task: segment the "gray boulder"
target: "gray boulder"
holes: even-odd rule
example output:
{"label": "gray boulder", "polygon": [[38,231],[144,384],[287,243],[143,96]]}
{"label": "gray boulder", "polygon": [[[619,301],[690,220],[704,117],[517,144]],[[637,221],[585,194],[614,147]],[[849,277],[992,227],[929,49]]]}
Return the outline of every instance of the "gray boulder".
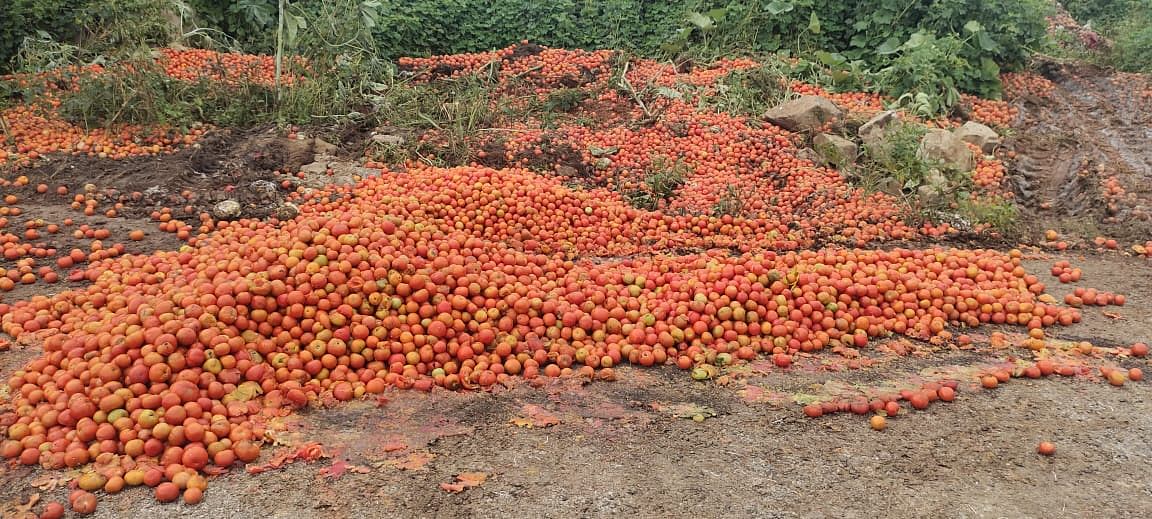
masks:
{"label": "gray boulder", "polygon": [[793,132],[809,132],[820,129],[828,122],[841,119],[845,113],[829,100],[818,96],[802,96],[770,109],[764,116],[771,123]]}
{"label": "gray boulder", "polygon": [[815,150],[819,155],[824,164],[840,167],[853,164],[859,153],[859,147],[855,142],[836,135],[820,133],[813,138],[813,146]]}
{"label": "gray boulder", "polygon": [[213,208],[213,214],[217,219],[226,220],[231,220],[239,218],[242,213],[242,207],[240,203],[235,200],[228,199],[218,202]]}
{"label": "gray boulder", "polygon": [[934,204],[942,202],[949,189],[949,183],[946,177],[939,170],[933,169],[926,176],[923,181],[917,188],[917,193],[921,200],[930,204]]}
{"label": "gray boulder", "polygon": [[1001,142],[999,134],[987,126],[973,121],[969,121],[953,131],[953,134],[963,142],[974,144],[980,148],[983,153],[990,154],[994,152]]}
{"label": "gray boulder", "polygon": [[951,131],[940,129],[931,129],[922,137],[918,150],[918,155],[922,160],[941,163],[944,167],[961,172],[971,172],[975,166],[975,159],[970,149],[956,136]]}
{"label": "gray boulder", "polygon": [[887,133],[888,128],[899,122],[899,117],[897,112],[893,111],[886,111],[878,113],[858,128],[858,134],[865,147],[872,149],[876,149],[880,147]]}

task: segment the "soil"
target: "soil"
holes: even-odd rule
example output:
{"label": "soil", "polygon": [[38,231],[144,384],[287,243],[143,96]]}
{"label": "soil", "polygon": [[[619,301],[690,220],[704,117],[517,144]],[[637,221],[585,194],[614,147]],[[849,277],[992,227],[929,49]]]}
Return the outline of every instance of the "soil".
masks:
{"label": "soil", "polygon": [[[167,155],[136,157],[113,161],[84,156],[55,156],[45,163],[20,173],[34,180],[29,185],[5,190],[30,203],[22,203],[23,215],[9,218],[9,229],[23,229],[25,222],[38,219],[59,225],[66,219],[75,220],[74,226],[62,226],[58,234],[43,233],[42,246],[66,252],[75,248],[88,252],[93,240],[73,237],[73,231],[83,225],[96,229],[105,228],[112,234],[107,243],[123,243],[128,254],[142,254],[162,250],[177,250],[183,243],[173,234],[160,231],[150,214],[165,207],[174,207],[173,217],[196,227],[200,225],[199,214],[211,211],[220,200],[235,200],[241,204],[241,217],[266,218],[282,205],[290,192],[281,186],[282,181],[291,177],[280,173],[300,171],[300,166],[312,162],[316,154],[316,141],[283,138],[270,127],[246,131],[218,130],[209,133],[198,145]],[[19,285],[11,292],[0,294],[0,302],[18,300],[41,294],[80,287],[85,284],[64,282],[66,272],[60,272],[62,281],[52,286],[39,281],[31,285]],[[90,217],[71,207],[73,195],[89,191],[101,201],[96,214]],[[128,233],[135,229],[146,230],[146,238],[140,242],[128,241]],[[123,204],[116,217],[106,218],[103,212],[118,202]],[[48,184],[49,192],[41,195],[34,189],[38,183]],[[68,195],[58,195],[55,188],[62,185],[68,188]],[[0,267],[9,267],[15,263],[0,259]]]}
{"label": "soil", "polygon": [[498,139],[488,140],[480,148],[484,155],[477,161],[482,165],[497,169],[517,165],[545,174],[557,175],[586,188],[603,187],[602,183],[593,178],[593,169],[584,159],[581,153],[569,143],[558,140],[549,135],[543,135],[537,154],[534,149],[522,149],[515,153],[509,161],[506,143]]}
{"label": "soil", "polygon": [[[392,391],[383,398],[309,410],[283,419],[275,438],[289,451],[309,441],[321,442],[328,457],[313,463],[298,462],[254,476],[237,470],[212,480],[202,505],[160,505],[146,488],[101,496],[95,517],[326,517],[837,517],[1152,517],[1152,382],[1130,383],[1119,389],[1089,378],[1014,379],[995,391],[973,391],[965,380],[956,402],[893,417],[884,432],[871,431],[864,418],[844,413],[812,420],[802,416],[797,398],[859,387],[892,388],[949,369],[1004,362],[983,352],[946,349],[932,353],[891,358],[870,368],[829,371],[810,358],[785,371],[757,364],[718,383],[695,382],[676,368],[617,369],[618,381],[583,384],[571,379],[486,393]],[[1067,76],[1050,102],[1025,109],[1025,128],[1009,142],[1018,151],[1022,197],[1042,223],[1063,221],[1104,226],[1110,235],[1144,241],[1150,235],[1138,225],[1140,199],[1147,203],[1149,148],[1135,138],[1148,121],[1117,104],[1123,99],[1104,79]],[[222,198],[238,198],[253,217],[283,199],[283,191],[254,193],[250,185],[314,160],[312,145],[281,139],[268,132],[220,132],[195,148],[164,157],[111,162],[64,158],[27,174],[79,191],[88,182],[123,193],[157,191],[125,206],[124,217],[83,219],[123,237],[130,228],[150,228],[147,240],[127,243],[129,253],[180,247],[180,240],[157,231],[147,215],[187,189],[194,194],[189,221]],[[1059,298],[1072,289],[1047,274],[1053,262],[1066,259],[1084,271],[1080,285],[1126,294],[1127,306],[1085,309],[1083,323],[1050,331],[1058,338],[1110,346],[1152,340],[1152,263],[1118,253],[1048,254],[1032,251],[1026,265]],[[4,464],[0,466],[0,503],[23,502],[36,491],[43,500],[66,501],[66,490],[35,487],[67,474]],[[1138,203],[1111,216],[1101,208],[1096,178],[1080,179],[1081,159],[1122,175]],[[78,218],[66,197],[37,194],[26,218]],[[17,346],[0,354],[0,380],[6,380],[37,352]],[[63,283],[55,286],[30,285],[4,296],[6,301],[72,287]],[[482,473],[484,480],[472,488],[444,486],[469,473]],[[66,232],[51,239],[62,250],[89,245]],[[1057,444],[1055,457],[1038,456],[1035,445],[1042,440]],[[1124,358],[1118,364],[1152,371],[1149,360]],[[889,344],[881,342],[865,355],[878,359]],[[267,464],[281,451],[269,447],[260,461]]]}
{"label": "soil", "polygon": [[[1028,97],[1018,104],[1022,111],[1017,133],[1006,139],[1005,147],[1017,153],[1012,180],[1020,198],[1032,211],[1025,219],[1036,229],[1051,228],[1089,238],[1100,234],[1140,244],[1152,237],[1152,148],[1149,143],[1152,113],[1148,98],[1135,88],[1127,88],[1122,79],[1087,66],[1053,65],[1044,68],[1057,88],[1046,98]],[[1102,184],[1111,176],[1127,191],[1121,197],[1108,197]]]}

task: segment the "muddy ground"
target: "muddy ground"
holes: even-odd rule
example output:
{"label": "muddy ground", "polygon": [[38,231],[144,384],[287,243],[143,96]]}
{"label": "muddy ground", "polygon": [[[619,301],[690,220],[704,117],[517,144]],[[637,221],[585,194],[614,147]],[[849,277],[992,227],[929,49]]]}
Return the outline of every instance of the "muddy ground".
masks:
{"label": "muddy ground", "polygon": [[[1080,237],[1109,236],[1129,242],[1143,242],[1152,238],[1152,147],[1152,101],[1132,78],[1114,75],[1089,66],[1077,65],[1045,64],[1040,69],[1056,86],[1050,95],[1042,97],[1031,95],[1015,100],[1022,114],[1005,141],[1005,147],[1018,155],[1010,162],[1012,182],[1019,199],[1028,209],[1025,220],[1033,236],[1049,228]],[[1110,178],[1123,191],[1109,192]]]}
{"label": "muddy ground", "polygon": [[[144,488],[101,497],[96,517],[234,517],[239,518],[466,517],[1152,517],[1152,383],[1146,381],[1117,388],[1089,379],[1016,379],[993,391],[962,389],[956,402],[891,418],[885,431],[871,431],[865,418],[845,413],[809,420],[789,397],[839,387],[895,385],[936,370],[998,361],[979,352],[948,350],[929,355],[902,357],[874,368],[830,372],[796,368],[753,370],[725,385],[695,382],[676,368],[618,369],[619,381],[583,385],[573,380],[519,387],[493,393],[389,392],[383,401],[370,400],[310,411],[284,419],[277,437],[288,451],[312,440],[323,444],[328,457],[314,463],[293,463],[255,476],[235,471],[212,480],[202,505],[159,505]],[[1017,186],[1037,228],[1052,225],[1090,240],[1097,232],[1141,243],[1151,237],[1140,213],[1150,199],[1149,146],[1138,138],[1149,122],[1096,78],[1055,75],[1059,87],[1052,99],[1023,101],[1025,125],[1008,142],[1019,153]],[[121,235],[133,228],[150,228],[146,241],[129,245],[129,252],[176,248],[181,242],[155,229],[147,214],[186,189],[195,192],[194,214],[225,197],[239,197],[253,216],[285,195],[230,194],[258,180],[280,181],[275,169],[310,162],[313,149],[296,152],[261,135],[230,135],[163,159],[135,159],[112,166],[65,159],[36,172],[75,191],[90,182],[129,193],[160,186],[164,193],[128,206],[125,217],[87,220]],[[1074,252],[1056,255],[1030,250],[1027,268],[1045,281],[1058,299],[1072,289],[1047,274],[1052,263],[1065,258],[1085,272],[1079,285],[1127,295],[1127,306],[1085,309],[1082,324],[1051,330],[1059,338],[1116,346],[1152,340],[1152,262],[1118,253]],[[24,500],[37,491],[43,499],[66,500],[66,490],[42,488],[52,472],[0,464],[0,503]],[[1104,172],[1114,172],[1135,196],[1111,212],[1098,187]],[[60,219],[77,213],[46,195],[25,217]],[[0,377],[7,378],[36,352],[19,349],[0,353]],[[37,285],[5,295],[6,301],[70,287]],[[442,487],[462,474],[480,485],[452,493]],[[1040,440],[1054,441],[1058,450],[1054,458],[1037,455]],[[54,245],[64,250],[89,244],[62,234]],[[1152,371],[1148,360],[1121,358],[1120,365]],[[269,463],[281,450],[269,448],[260,461]]]}

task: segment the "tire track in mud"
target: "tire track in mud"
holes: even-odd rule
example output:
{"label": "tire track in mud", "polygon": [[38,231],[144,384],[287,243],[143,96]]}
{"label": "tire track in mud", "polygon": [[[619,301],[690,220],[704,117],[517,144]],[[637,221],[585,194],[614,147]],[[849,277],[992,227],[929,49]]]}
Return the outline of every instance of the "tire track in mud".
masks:
{"label": "tire track in mud", "polygon": [[[1130,79],[1087,67],[1048,68],[1046,75],[1056,86],[1049,98],[1026,96],[1019,101],[1021,118],[1015,133],[1007,139],[1007,148],[1017,153],[1012,180],[1021,202],[1034,212],[1037,225],[1059,227],[1084,234],[1091,232],[1144,241],[1152,230],[1152,117],[1148,99],[1140,97],[1138,88],[1130,88]],[[1125,193],[1109,195],[1103,184],[1113,177]]]}

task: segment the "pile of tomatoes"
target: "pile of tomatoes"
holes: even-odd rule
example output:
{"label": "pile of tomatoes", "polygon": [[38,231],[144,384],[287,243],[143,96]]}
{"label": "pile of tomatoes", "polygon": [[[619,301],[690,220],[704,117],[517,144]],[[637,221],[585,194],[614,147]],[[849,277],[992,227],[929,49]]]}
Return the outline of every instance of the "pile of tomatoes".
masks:
{"label": "pile of tomatoes", "polygon": [[[929,340],[951,338],[950,328],[1002,324],[1025,326],[1036,339],[1044,328],[1080,321],[1079,310],[1046,302],[1044,283],[1024,270],[1020,251],[813,248],[828,241],[855,244],[912,237],[920,231],[903,223],[893,198],[852,188],[835,171],[800,157],[793,135],[771,125],[699,109],[691,96],[660,95],[644,106],[618,89],[605,89],[580,104],[581,114],[598,114],[598,124],[520,122],[502,141],[507,169],[472,165],[444,169],[415,163],[346,185],[294,196],[301,213],[291,221],[181,222],[170,209],[152,215],[162,229],[188,241],[180,250],[133,256],[114,246],[60,255],[58,266],[89,287],[0,306],[0,330],[22,341],[43,341],[43,353],[6,381],[11,405],[1,416],[0,455],[22,464],[85,469],[70,503],[79,512],[95,509],[94,491],[116,492],[127,486],[148,485],[160,501],[200,502],[208,483],[206,477],[259,459],[266,417],[329,399],[345,401],[390,389],[487,389],[517,376],[528,380],[567,377],[613,380],[617,365],[674,365],[703,380],[716,375],[716,366],[769,356],[782,369],[796,356],[858,350],[893,335]],[[544,96],[558,88],[605,86],[613,53],[516,47],[490,53],[401,60],[404,67],[455,76],[499,62],[504,91]],[[626,75],[632,85],[712,87],[721,76],[756,64],[734,59],[684,73],[667,64],[637,60]],[[597,187],[576,190],[554,173],[525,170],[552,145],[575,149]],[[620,193],[643,188],[654,169],[684,164],[683,185],[655,211],[634,208]],[[213,74],[201,55],[165,52],[174,77]],[[900,396],[916,407],[955,397],[955,384],[937,384]],[[884,107],[881,98],[863,94],[831,94],[848,110],[869,114]],[[807,414],[900,407],[892,400],[805,408]],[[989,159],[978,168],[977,184],[990,187],[1002,179],[1003,167]],[[103,154],[103,143],[61,139],[57,148]],[[267,68],[267,59],[226,57],[220,66]],[[4,245],[20,262],[56,252]],[[89,193],[74,195],[75,209],[95,214],[99,201]],[[77,228],[81,236],[106,240],[106,230]],[[662,117],[645,124],[619,124],[643,119],[655,109]],[[716,209],[736,191],[739,208]],[[948,226],[924,226],[923,234],[946,233]],[[1079,295],[1084,304],[1120,299]],[[1009,113],[997,104],[984,115],[1001,117]]]}
{"label": "pile of tomatoes", "polygon": [[[7,164],[25,165],[47,154],[60,153],[117,159],[135,156],[168,153],[197,141],[207,129],[197,126],[185,132],[165,127],[146,128],[134,125],[118,125],[113,129],[84,127],[60,118],[55,109],[59,107],[62,89],[79,89],[78,79],[85,75],[107,73],[100,64],[81,67],[67,67],[39,74],[0,77],[0,81],[8,81],[23,89],[37,85],[42,93],[34,100],[0,111],[8,129],[5,141],[11,141],[8,147],[0,145],[0,166]],[[272,85],[274,81],[274,65],[272,57],[218,52],[199,49],[162,49],[157,61],[171,77],[188,81],[208,80],[232,84],[249,83]],[[285,84],[292,84],[297,80],[291,75],[281,78]]]}
{"label": "pile of tomatoes", "polygon": [[[77,468],[95,460],[105,486],[115,478],[155,486],[162,501],[182,490],[189,501],[198,500],[204,474],[257,458],[262,431],[256,418],[268,407],[299,407],[325,394],[342,401],[389,388],[486,388],[509,377],[613,377],[612,368],[624,362],[644,366],[673,363],[689,369],[720,352],[745,361],[762,354],[787,355],[836,347],[865,348],[871,339],[894,333],[926,338],[943,333],[949,324],[1011,323],[1036,328],[1078,321],[1078,311],[1039,302],[1045,286],[1022,269],[1020,254],[977,250],[839,250],[771,252],[796,246],[761,221],[641,212],[604,193],[570,190],[555,179],[524,171],[467,167],[386,172],[351,187],[331,188],[308,196],[297,219],[276,224],[254,221],[220,223],[193,247],[146,256],[122,255],[94,262],[82,271],[91,288],[0,306],[2,330],[18,339],[43,339],[44,353],[8,380],[13,409],[0,417],[8,432],[0,452],[25,464]],[[658,254],[606,260],[599,257],[737,245],[754,252],[733,257],[724,249],[678,256]]]}

